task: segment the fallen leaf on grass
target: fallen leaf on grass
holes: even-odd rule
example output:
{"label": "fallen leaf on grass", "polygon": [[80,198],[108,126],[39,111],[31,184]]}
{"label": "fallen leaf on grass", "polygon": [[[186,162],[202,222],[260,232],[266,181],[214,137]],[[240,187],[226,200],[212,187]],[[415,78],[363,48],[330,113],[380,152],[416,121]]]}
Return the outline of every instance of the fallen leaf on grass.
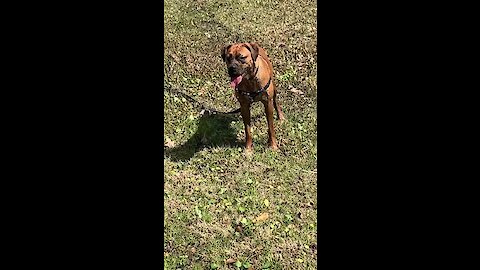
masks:
{"label": "fallen leaf on grass", "polygon": [[195,247],[193,247],[189,250],[188,255],[189,259],[193,259],[192,258],[196,251]]}
{"label": "fallen leaf on grass", "polygon": [[246,218],[242,218],[241,223],[243,224],[247,224],[247,222],[248,222]]}
{"label": "fallen leaf on grass", "polygon": [[267,205],[267,208],[270,204],[267,198],[266,200],[265,198],[264,203],[266,207]]}
{"label": "fallen leaf on grass", "polygon": [[269,215],[268,213],[262,213],[262,214],[258,216],[255,220],[255,223],[262,222],[268,219]]}
{"label": "fallen leaf on grass", "polygon": [[236,262],[236,260],[232,258],[230,258],[226,260],[226,264],[231,264]]}
{"label": "fallen leaf on grass", "polygon": [[202,96],[206,93],[206,88],[205,87],[201,87],[198,92],[199,95]]}
{"label": "fallen leaf on grass", "polygon": [[164,147],[171,148],[173,148],[175,145],[175,143],[168,138],[166,138],[166,141],[164,143]]}
{"label": "fallen leaf on grass", "polygon": [[172,58],[177,62],[180,62],[180,58],[174,53],[171,53]]}
{"label": "fallen leaf on grass", "polygon": [[235,229],[236,232],[242,232],[243,230],[242,226],[238,225],[237,225]]}
{"label": "fallen leaf on grass", "polygon": [[304,93],[302,91],[295,88],[291,88],[293,89],[289,89],[289,91],[295,94],[300,95],[304,95]]}

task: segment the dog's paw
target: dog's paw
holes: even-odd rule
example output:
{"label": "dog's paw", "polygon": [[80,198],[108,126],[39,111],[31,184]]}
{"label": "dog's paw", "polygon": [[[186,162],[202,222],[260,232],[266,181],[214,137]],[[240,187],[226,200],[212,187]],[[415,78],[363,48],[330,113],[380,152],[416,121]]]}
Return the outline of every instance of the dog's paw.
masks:
{"label": "dog's paw", "polygon": [[276,144],[271,144],[273,145],[269,145],[269,148],[274,151],[277,151],[278,149],[278,145]]}

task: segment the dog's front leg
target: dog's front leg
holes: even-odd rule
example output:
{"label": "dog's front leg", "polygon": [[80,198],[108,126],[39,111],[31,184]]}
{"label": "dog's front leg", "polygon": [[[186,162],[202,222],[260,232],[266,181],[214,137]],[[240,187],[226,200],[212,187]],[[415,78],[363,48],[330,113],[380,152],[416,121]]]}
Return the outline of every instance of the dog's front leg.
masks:
{"label": "dog's front leg", "polygon": [[247,102],[242,102],[241,105],[241,113],[244,124],[245,130],[246,141],[245,146],[247,151],[251,151],[253,147],[252,137],[251,130],[251,123],[250,104]]}

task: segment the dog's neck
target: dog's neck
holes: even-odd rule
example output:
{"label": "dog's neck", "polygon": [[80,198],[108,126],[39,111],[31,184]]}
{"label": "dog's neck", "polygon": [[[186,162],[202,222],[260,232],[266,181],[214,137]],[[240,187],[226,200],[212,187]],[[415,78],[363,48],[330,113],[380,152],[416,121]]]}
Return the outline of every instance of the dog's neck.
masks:
{"label": "dog's neck", "polygon": [[[267,84],[270,78],[269,74],[265,73],[259,72],[259,70],[266,68],[267,62],[263,58],[263,57],[259,55],[254,63],[253,63],[251,71],[248,73],[248,77],[245,77],[237,87],[241,92],[256,92]],[[263,77],[259,77],[259,75],[263,75]]]}
{"label": "dog's neck", "polygon": [[[259,55],[253,65],[252,70],[248,77],[240,83],[236,90],[244,93],[251,92],[255,93],[260,91],[264,88],[267,88],[270,83],[272,79],[270,75],[271,74],[259,72],[259,70],[266,68],[267,62],[263,58],[260,60],[258,59],[262,56]],[[259,75],[264,75],[261,77],[257,76]]]}
{"label": "dog's neck", "polygon": [[[254,64],[254,68],[255,66],[256,68],[253,73],[253,77],[255,81],[259,84],[257,88],[260,88],[266,84],[270,77],[268,76],[259,77],[258,75],[258,71],[261,69],[266,68],[264,67],[268,64],[267,63],[260,54],[258,56]],[[261,74],[268,75],[265,73],[259,73]]]}

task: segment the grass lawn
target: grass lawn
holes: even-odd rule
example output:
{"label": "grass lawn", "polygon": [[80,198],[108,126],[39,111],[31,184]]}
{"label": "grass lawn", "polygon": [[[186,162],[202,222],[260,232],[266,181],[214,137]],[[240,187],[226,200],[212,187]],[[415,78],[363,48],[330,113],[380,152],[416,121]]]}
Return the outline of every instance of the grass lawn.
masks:
{"label": "grass lawn", "polygon": [[[166,0],[164,6],[165,45],[164,80],[164,129],[166,148],[164,159],[165,176],[164,183],[164,260],[166,269],[316,269],[317,257],[317,204],[316,189],[317,169],[316,68],[316,2],[308,0],[223,0]],[[278,97],[287,120],[280,125],[275,114],[275,125],[280,151],[272,151],[267,146],[267,127],[263,105],[259,102],[252,105],[254,153],[250,157],[244,154],[244,129],[240,114],[228,116],[218,115],[200,115],[198,108],[188,100],[170,90],[179,90],[212,108],[222,111],[234,110],[240,106],[233,96],[225,66],[220,56],[222,47],[233,42],[256,42],[268,52],[275,70]]]}

